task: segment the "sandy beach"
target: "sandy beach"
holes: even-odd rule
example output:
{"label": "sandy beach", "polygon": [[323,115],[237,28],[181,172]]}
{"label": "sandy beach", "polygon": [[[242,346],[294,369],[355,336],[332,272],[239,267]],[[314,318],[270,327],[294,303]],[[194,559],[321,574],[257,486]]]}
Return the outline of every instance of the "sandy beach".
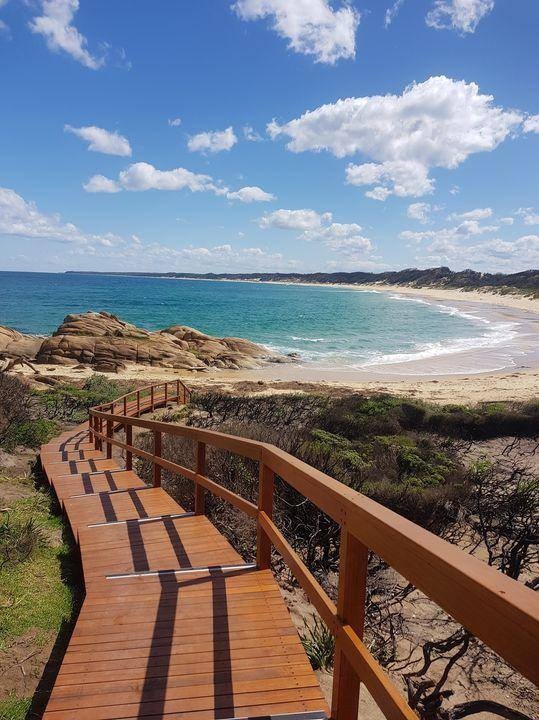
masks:
{"label": "sandy beach", "polygon": [[[401,296],[439,302],[473,312],[479,308],[485,317],[517,325],[520,331],[516,342],[519,349],[511,366],[500,369],[490,369],[490,365],[507,361],[500,356],[504,347],[487,348],[483,351],[474,350],[471,358],[466,352],[416,361],[362,369],[324,369],[308,363],[273,364],[254,370],[216,370],[200,373],[139,365],[132,365],[112,376],[118,379],[135,381],[139,385],[151,381],[180,378],[194,389],[249,393],[316,392],[341,393],[350,391],[385,392],[440,403],[458,403],[469,404],[498,401],[528,401],[539,397],[539,301],[518,295],[499,295],[481,292],[377,285],[373,286],[352,286],[338,286],[360,291],[388,292]],[[41,375],[72,380],[83,380],[94,372],[90,368],[38,365],[37,369]],[[476,365],[477,372],[459,372],[459,365],[469,368],[471,361]],[[34,375],[28,367],[19,371],[27,375]]]}

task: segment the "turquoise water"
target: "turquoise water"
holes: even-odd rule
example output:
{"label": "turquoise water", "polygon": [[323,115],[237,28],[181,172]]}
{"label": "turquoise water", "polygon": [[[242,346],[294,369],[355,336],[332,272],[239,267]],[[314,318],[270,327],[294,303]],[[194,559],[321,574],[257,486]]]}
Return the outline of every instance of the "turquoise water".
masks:
{"label": "turquoise water", "polygon": [[468,349],[495,346],[510,330],[477,314],[458,310],[447,305],[400,297],[395,293],[360,292],[347,288],[160,279],[152,278],[26,273],[0,273],[0,324],[28,333],[49,334],[60,324],[65,315],[90,310],[105,310],[116,314],[125,320],[149,329],[161,329],[174,324],[188,325],[213,335],[244,337],[282,352],[298,352],[304,361],[326,366],[358,368],[437,356]]}

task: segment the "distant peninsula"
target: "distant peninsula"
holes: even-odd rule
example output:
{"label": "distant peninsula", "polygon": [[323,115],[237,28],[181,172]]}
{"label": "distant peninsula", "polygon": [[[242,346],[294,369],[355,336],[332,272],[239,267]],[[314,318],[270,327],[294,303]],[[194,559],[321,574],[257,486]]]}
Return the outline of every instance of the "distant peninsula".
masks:
{"label": "distant peninsula", "polygon": [[111,272],[67,271],[71,274],[146,277],[184,279],[217,280],[308,284],[397,285],[421,288],[448,288],[466,290],[480,290],[501,293],[516,293],[539,297],[539,270],[532,269],[513,274],[497,273],[484,273],[468,269],[461,271],[453,271],[447,266],[427,269],[410,268],[397,271],[375,273],[368,272],[298,273],[188,273],[170,272],[166,273],[146,272]]}

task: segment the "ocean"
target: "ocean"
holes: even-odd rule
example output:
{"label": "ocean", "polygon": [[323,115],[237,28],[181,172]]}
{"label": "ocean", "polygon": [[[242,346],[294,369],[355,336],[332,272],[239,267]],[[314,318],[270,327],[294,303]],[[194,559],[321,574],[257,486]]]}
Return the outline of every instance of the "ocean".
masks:
{"label": "ocean", "polygon": [[[480,370],[494,370],[515,365],[515,357],[507,350],[517,333],[517,322],[488,316],[487,307],[456,307],[450,303],[401,296],[396,292],[359,291],[342,287],[319,287],[315,286],[91,275],[0,272],[0,324],[26,333],[51,334],[67,314],[95,310],[106,310],[127,321],[151,330],[162,329],[172,325],[189,325],[212,335],[244,337],[282,353],[299,353],[301,363],[309,367],[355,370],[371,370],[409,367],[413,375],[414,361],[465,355],[475,357],[474,351],[488,350],[492,367],[481,365]],[[478,371],[475,366],[458,370]]]}

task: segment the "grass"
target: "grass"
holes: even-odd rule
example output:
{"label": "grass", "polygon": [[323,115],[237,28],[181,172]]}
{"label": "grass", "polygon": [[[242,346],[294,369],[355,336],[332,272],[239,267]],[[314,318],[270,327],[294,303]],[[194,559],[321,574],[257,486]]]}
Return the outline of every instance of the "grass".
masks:
{"label": "grass", "polygon": [[325,624],[315,615],[310,624],[304,619],[304,629],[299,633],[305,651],[313,669],[318,670],[323,669],[329,671],[333,666],[335,647],[335,639]]}
{"label": "grass", "polygon": [[74,603],[73,589],[64,582],[64,566],[69,562],[70,548],[61,536],[61,520],[50,513],[48,497],[43,493],[37,492],[30,496],[16,501],[4,516],[0,532],[0,651],[8,647],[10,642],[30,630],[37,631],[37,643],[45,642],[51,631],[57,631],[63,622],[69,620],[73,613]]}
{"label": "grass", "polygon": [[0,720],[25,720],[26,717],[31,705],[31,698],[19,698],[14,695],[10,695],[7,697],[0,700]]}

